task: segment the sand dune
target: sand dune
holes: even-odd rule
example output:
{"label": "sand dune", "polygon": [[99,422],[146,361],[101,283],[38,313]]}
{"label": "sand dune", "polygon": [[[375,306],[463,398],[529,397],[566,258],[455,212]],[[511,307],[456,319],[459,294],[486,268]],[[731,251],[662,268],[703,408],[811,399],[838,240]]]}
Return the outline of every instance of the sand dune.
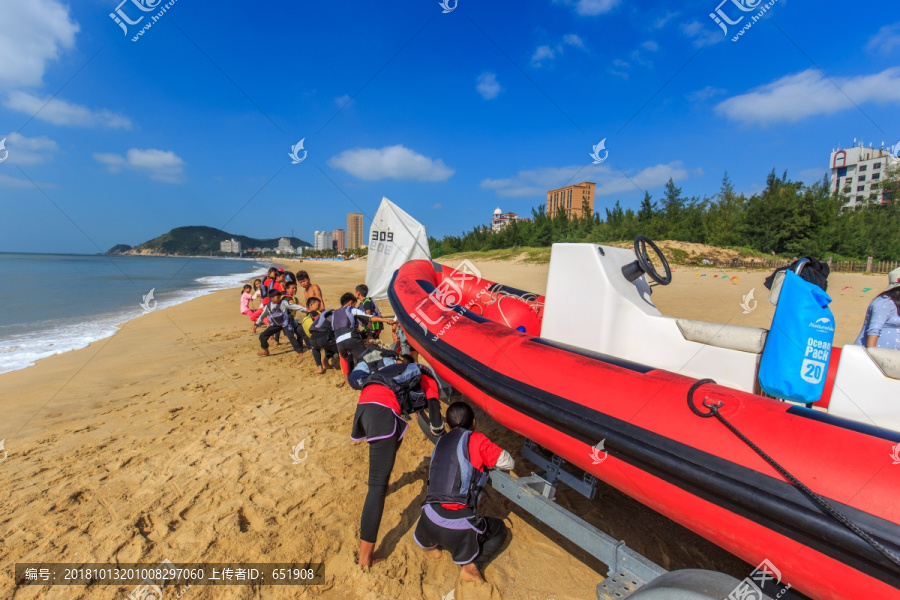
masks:
{"label": "sand dune", "polygon": [[[5,492],[0,513],[0,597],[20,599],[124,598],[133,587],[13,587],[12,570],[16,562],[289,562],[324,561],[327,583],[313,587],[192,587],[182,598],[281,598],[440,599],[454,589],[456,599],[591,599],[604,568],[492,493],[484,506],[486,513],[506,518],[514,536],[508,548],[486,570],[487,585],[460,584],[457,567],[447,558],[426,560],[410,536],[422,502],[431,445],[417,428],[411,426],[396,463],[375,555],[389,559],[366,573],[355,564],[359,516],[366,489],[367,454],[365,445],[348,439],[357,393],[335,387],[340,373],[314,376],[311,355],[298,356],[281,345],[268,358],[257,358],[258,343],[245,317],[238,314],[239,291],[220,292],[129,321],[116,335],[84,349],[47,359],[28,369],[0,375],[1,438],[5,438],[9,457],[0,464],[0,484]],[[593,502],[563,490],[559,502],[669,569],[691,567],[718,569],[743,577],[750,570],[734,557],[604,485]],[[736,273],[736,283],[711,277],[726,271],[677,271],[675,285],[657,290],[655,300],[667,314],[738,324],[765,325],[773,312],[763,301],[762,273]],[[840,343],[854,338],[874,292],[862,293],[862,287],[883,288],[883,277],[838,274],[830,277]],[[323,288],[329,306],[364,278],[365,263],[308,262],[302,265]],[[479,264],[485,277],[543,293],[547,265]],[[480,428],[517,456],[523,440],[480,414]],[[759,308],[746,316],[737,304],[754,285]],[[293,464],[291,449],[303,440],[307,456],[300,464]],[[520,460],[516,472],[528,475],[529,465]]]}

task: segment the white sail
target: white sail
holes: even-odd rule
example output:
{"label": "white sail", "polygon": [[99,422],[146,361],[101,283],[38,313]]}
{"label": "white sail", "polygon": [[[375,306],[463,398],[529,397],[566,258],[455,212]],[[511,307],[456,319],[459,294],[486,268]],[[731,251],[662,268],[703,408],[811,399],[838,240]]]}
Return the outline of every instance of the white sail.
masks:
{"label": "white sail", "polygon": [[375,300],[386,299],[389,284],[396,270],[405,263],[411,260],[422,259],[431,260],[426,231],[423,226],[384,196],[372,222],[368,239],[368,261],[366,277],[366,284],[369,289],[369,297]]}

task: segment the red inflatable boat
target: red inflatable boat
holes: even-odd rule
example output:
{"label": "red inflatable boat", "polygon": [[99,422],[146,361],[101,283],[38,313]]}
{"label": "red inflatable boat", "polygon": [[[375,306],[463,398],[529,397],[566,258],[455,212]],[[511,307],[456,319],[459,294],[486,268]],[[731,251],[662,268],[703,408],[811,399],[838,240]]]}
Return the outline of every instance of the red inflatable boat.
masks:
{"label": "red inflatable boat", "polygon": [[[755,566],[766,559],[780,569],[783,582],[816,599],[900,599],[900,568],[886,555],[900,556],[900,464],[892,464],[899,433],[832,416],[823,412],[710,383],[697,384],[697,379],[540,337],[545,298],[484,280],[474,273],[420,260],[406,263],[395,274],[388,292],[390,301],[412,344],[446,381],[504,425]],[[687,403],[693,385],[698,406],[722,403],[718,411],[741,432],[879,545],[882,551],[825,512],[716,418],[700,418]],[[584,310],[595,310],[590,298],[584,298]]]}

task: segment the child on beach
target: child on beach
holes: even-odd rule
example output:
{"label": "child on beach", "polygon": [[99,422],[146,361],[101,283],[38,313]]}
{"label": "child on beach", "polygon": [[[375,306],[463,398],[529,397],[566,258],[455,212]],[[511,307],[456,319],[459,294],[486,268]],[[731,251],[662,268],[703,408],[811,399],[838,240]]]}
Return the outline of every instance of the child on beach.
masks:
{"label": "child on beach", "polygon": [[297,280],[300,286],[304,289],[306,302],[313,297],[319,298],[321,305],[320,310],[325,310],[325,302],[320,287],[316,284],[312,284],[309,275],[305,270],[302,270],[297,273]]}
{"label": "child on beach", "polygon": [[394,351],[401,355],[408,355],[412,358],[411,362],[418,362],[418,353],[412,348],[404,331],[397,321],[391,322],[391,330],[393,342],[393,347]]}
{"label": "child on beach", "polygon": [[257,319],[255,326],[261,326],[265,316],[269,318],[269,326],[259,336],[262,350],[257,354],[261,356],[269,356],[268,339],[279,332],[283,332],[293,348],[298,354],[302,354],[303,348],[295,337],[290,310],[305,312],[306,308],[295,304],[288,301],[279,290],[274,289],[269,292],[269,303],[265,306],[263,311]]}
{"label": "child on beach", "polygon": [[368,490],[361,515],[359,564],[370,568],[376,561],[373,555],[378,532],[383,514],[389,479],[398,450],[408,426],[404,416],[427,410],[433,435],[441,435],[444,430],[444,424],[441,416],[438,385],[431,372],[424,366],[400,363],[387,366],[369,375],[363,385],[354,417],[351,440],[368,442],[369,456]]}
{"label": "child on beach", "polygon": [[[355,295],[358,302],[360,310],[363,310],[366,314],[381,317],[382,315],[376,304],[372,299],[368,298],[368,288],[365,284],[361,284],[355,287]],[[382,323],[375,322],[371,322],[366,326],[365,333],[365,338],[370,339],[378,339],[384,327]]]}
{"label": "child on beach", "polygon": [[362,339],[356,335],[358,321],[365,320],[384,323],[390,323],[392,320],[367,314],[363,311],[355,307],[356,299],[355,294],[347,292],[340,297],[341,308],[335,310],[332,323],[334,328],[335,338],[340,357],[341,368],[345,378],[345,382],[349,383],[348,377],[353,365],[354,357],[365,351],[365,345]]}
{"label": "child on beach", "polygon": [[461,578],[465,581],[484,582],[478,567],[487,563],[502,546],[507,536],[507,528],[501,519],[478,516],[477,507],[480,493],[487,480],[487,469],[495,468],[510,470],[516,465],[509,453],[493,443],[483,434],[474,432],[475,416],[471,407],[464,402],[455,402],[447,408],[446,418],[450,431],[438,439],[431,460],[426,499],[414,535],[414,540],[432,558],[441,558],[441,547],[450,552],[455,563],[461,566]]}
{"label": "child on beach", "polygon": [[[310,344],[317,367],[315,373],[320,375],[326,372],[332,359],[338,352],[335,340],[332,321],[334,310],[321,311],[321,302],[317,297],[312,297],[307,302],[307,310],[315,314],[314,319],[304,319],[303,326],[309,336]],[[321,359],[321,352],[325,352],[325,363]]]}
{"label": "child on beach", "polygon": [[252,322],[255,322],[262,310],[261,308],[254,310],[249,307],[252,300],[251,287],[249,284],[245,284],[242,289],[240,309],[241,314],[247,315]]}

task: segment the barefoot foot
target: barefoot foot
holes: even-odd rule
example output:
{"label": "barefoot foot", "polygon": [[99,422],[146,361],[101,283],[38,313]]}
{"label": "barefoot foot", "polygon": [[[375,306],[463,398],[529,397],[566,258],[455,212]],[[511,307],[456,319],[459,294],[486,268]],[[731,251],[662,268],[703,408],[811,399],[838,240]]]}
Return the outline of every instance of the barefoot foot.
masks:
{"label": "barefoot foot", "polygon": [[463,581],[472,582],[479,582],[483,583],[485,581],[476,567],[472,562],[461,567],[461,571],[460,576]]}

